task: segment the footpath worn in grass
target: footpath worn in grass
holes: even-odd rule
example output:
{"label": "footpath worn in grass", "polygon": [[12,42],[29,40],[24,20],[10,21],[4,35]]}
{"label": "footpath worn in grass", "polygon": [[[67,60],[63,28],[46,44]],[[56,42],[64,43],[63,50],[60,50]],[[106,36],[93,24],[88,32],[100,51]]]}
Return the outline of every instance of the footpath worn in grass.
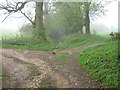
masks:
{"label": "footpath worn in grass", "polygon": [[75,34],[68,36],[64,38],[63,42],[61,42],[57,45],[60,47],[59,50],[63,50],[64,49],[77,47],[84,44],[89,43],[95,43],[99,42],[99,43],[107,41],[109,37],[107,37],[100,35],[86,35],[82,34],[84,35],[80,34]]}
{"label": "footpath worn in grass", "polygon": [[114,88],[118,88],[118,87],[120,88],[118,85],[119,84],[118,79],[118,69],[119,65],[118,58],[118,41],[110,41],[112,42],[108,42],[98,45],[97,45],[93,47],[91,47],[86,50],[81,54],[80,53],[79,60],[80,65],[81,65],[86,68],[87,68],[87,72],[90,73],[88,74],[97,80],[99,80],[101,83],[101,85],[110,87]]}

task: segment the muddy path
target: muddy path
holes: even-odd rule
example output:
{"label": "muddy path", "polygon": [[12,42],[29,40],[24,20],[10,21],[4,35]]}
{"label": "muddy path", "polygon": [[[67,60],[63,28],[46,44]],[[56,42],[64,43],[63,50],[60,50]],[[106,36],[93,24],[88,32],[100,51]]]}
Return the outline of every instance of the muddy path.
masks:
{"label": "muddy path", "polygon": [[[96,88],[100,87],[98,82],[87,75],[85,68],[81,67],[78,62],[77,56],[83,51],[89,47],[96,45],[97,45],[97,43],[95,44],[88,44],[80,46],[80,47],[69,49],[58,51],[57,49],[53,55],[53,51],[47,51],[29,50],[11,49],[2,49],[2,66],[3,72],[5,75],[5,77],[3,79],[3,88],[41,88],[47,86],[51,87],[52,88]],[[63,55],[61,54],[66,54],[70,57],[68,61],[64,64],[64,62],[62,62],[63,66],[57,63],[61,63],[58,59],[57,60],[57,56]]]}

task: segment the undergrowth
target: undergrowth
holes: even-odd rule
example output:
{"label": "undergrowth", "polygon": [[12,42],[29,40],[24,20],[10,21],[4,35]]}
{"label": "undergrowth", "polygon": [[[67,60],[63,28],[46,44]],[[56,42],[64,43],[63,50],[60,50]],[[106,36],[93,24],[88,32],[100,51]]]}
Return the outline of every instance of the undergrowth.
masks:
{"label": "undergrowth", "polygon": [[110,41],[112,42],[107,42],[102,44],[91,47],[86,50],[81,54],[80,53],[79,60],[79,64],[82,65],[82,66],[87,68],[87,71],[91,77],[92,76],[95,79],[99,81],[100,81],[102,86],[107,86],[111,88],[118,88],[118,69],[119,65],[118,58],[118,41]]}

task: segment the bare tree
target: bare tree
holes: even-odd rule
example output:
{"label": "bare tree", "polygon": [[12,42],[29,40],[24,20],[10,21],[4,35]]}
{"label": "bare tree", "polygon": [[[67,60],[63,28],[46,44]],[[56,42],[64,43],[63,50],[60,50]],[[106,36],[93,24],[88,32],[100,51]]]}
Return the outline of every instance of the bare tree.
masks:
{"label": "bare tree", "polygon": [[43,26],[43,2],[36,2],[35,5],[36,5],[35,8],[35,12],[34,21],[33,19],[30,15],[23,11],[23,10],[25,7],[25,5],[29,2],[24,1],[26,2],[21,2],[14,0],[15,1],[11,0],[6,0],[5,3],[0,4],[0,10],[5,10],[4,15],[6,15],[6,16],[3,21],[5,21],[7,18],[8,17],[13,13],[19,12],[25,16],[32,24],[35,29],[35,35],[34,33],[35,38],[39,39],[41,41],[46,40],[45,33],[44,32],[45,30]]}

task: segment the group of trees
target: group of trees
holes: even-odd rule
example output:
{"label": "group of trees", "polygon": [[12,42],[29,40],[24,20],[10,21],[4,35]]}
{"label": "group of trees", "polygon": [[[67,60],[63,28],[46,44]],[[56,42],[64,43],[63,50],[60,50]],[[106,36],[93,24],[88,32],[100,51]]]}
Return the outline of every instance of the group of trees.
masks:
{"label": "group of trees", "polygon": [[[22,14],[31,22],[33,28],[34,36],[34,37],[42,41],[46,40],[46,35],[49,35],[50,36],[54,38],[54,37],[62,35],[62,34],[67,35],[74,33],[79,33],[83,34],[83,27],[85,27],[85,34],[90,34],[90,20],[91,18],[99,15],[104,13],[104,6],[100,3],[102,2],[96,2],[93,0],[92,0],[88,2],[50,2],[52,1],[44,2],[33,2],[33,3],[35,6],[35,13],[34,17],[30,17],[34,15],[29,15],[33,13],[29,13],[23,12],[25,11],[25,5],[30,3],[28,2],[19,2],[15,0],[12,3],[11,1],[13,0],[6,0],[6,4],[0,4],[0,8],[1,10],[5,10],[5,14],[7,11],[8,15],[7,15],[4,20],[10,15],[13,13],[18,12]],[[24,9],[24,11],[22,10]],[[46,33],[47,31],[47,34]]]}

